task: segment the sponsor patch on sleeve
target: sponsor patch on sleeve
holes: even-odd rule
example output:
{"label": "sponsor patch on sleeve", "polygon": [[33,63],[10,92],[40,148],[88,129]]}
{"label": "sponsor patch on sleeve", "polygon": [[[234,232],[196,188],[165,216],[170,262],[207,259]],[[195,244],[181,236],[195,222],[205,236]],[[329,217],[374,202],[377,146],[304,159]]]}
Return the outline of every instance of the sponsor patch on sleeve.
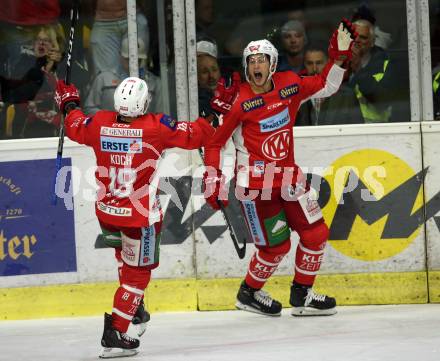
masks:
{"label": "sponsor patch on sleeve", "polygon": [[175,130],[177,125],[177,121],[170,116],[165,114],[161,117],[160,122],[172,130]]}

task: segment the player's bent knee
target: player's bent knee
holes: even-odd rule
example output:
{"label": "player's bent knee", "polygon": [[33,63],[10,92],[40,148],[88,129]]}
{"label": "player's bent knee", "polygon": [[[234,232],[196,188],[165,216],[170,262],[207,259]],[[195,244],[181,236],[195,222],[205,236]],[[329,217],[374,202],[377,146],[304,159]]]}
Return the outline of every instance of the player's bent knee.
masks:
{"label": "player's bent knee", "polygon": [[300,242],[306,246],[311,249],[321,249],[323,244],[325,244],[329,237],[329,229],[324,222],[320,222],[315,226],[311,228],[298,232],[300,238]]}

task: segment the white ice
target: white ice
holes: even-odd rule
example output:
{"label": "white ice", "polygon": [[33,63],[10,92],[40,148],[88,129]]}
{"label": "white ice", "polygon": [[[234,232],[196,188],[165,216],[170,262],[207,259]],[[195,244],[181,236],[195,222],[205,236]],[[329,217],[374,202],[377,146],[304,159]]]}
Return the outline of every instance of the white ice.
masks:
{"label": "white ice", "polygon": [[[327,317],[296,318],[289,315],[289,309],[284,309],[281,318],[270,318],[241,311],[174,313],[153,314],[141,342],[139,355],[120,360],[171,361],[398,361],[440,361],[440,304],[418,305],[338,307],[338,315]],[[0,360],[9,361],[80,361],[98,360],[103,322],[103,317],[88,317],[22,321],[0,321]]]}

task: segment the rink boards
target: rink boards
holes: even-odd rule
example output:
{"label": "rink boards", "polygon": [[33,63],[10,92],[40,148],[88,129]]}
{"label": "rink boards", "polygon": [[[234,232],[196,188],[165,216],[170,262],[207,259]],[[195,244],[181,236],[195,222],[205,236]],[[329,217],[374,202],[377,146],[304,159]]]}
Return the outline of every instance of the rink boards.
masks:
{"label": "rink boards", "polygon": [[[434,122],[354,126],[295,128],[295,149],[297,162],[319,187],[319,194],[324,216],[330,228],[330,237],[320,275],[316,284],[318,289],[336,296],[339,304],[422,303],[440,301],[440,182],[439,150],[440,126]],[[112,250],[103,247],[98,237],[100,230],[94,214],[93,193],[94,155],[89,149],[66,140],[64,152],[66,171],[63,175],[70,186],[57,190],[62,196],[55,207],[50,204],[57,143],[57,139],[0,141],[0,319],[10,319],[99,314],[110,308],[116,283],[116,267]],[[249,243],[245,260],[238,259],[221,215],[210,210],[200,194],[200,180],[203,170],[198,153],[170,150],[162,162],[160,177],[162,207],[166,212],[161,246],[160,267],[155,270],[147,294],[147,306],[152,311],[233,309],[238,286],[245,272],[254,247]],[[289,284],[292,278],[294,254],[292,249],[266,287],[288,307]],[[292,240],[295,245],[297,240],[294,234]]]}

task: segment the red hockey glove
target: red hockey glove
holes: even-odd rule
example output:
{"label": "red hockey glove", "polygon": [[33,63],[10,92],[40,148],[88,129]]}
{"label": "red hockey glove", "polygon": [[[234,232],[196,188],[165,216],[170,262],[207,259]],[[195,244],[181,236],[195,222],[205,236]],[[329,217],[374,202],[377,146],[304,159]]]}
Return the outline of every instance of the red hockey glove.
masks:
{"label": "red hockey glove", "polygon": [[228,85],[223,77],[218,81],[216,89],[213,97],[210,102],[211,107],[213,110],[223,114],[227,113],[231,108],[234,101],[237,95],[241,81],[240,75],[237,71],[232,74],[232,78],[229,85]]}
{"label": "red hockey glove", "polygon": [[355,40],[358,34],[356,32],[351,22],[346,19],[342,19],[341,23],[339,25],[338,29],[334,31],[330,40],[329,48],[328,50],[329,58],[334,61],[346,61],[351,59],[352,55],[352,48]]}
{"label": "red hockey glove", "polygon": [[55,96],[54,98],[60,110],[60,111],[64,113],[66,109],[66,105],[69,103],[73,103],[79,106],[80,100],[78,89],[72,84],[67,85],[63,80],[58,80],[56,87]]}
{"label": "red hockey glove", "polygon": [[206,201],[212,208],[216,210],[220,209],[220,201],[224,207],[228,206],[227,194],[227,189],[225,185],[225,177],[220,170],[217,170],[216,174],[212,175],[213,172],[205,171],[203,178],[203,188],[204,196]]}

